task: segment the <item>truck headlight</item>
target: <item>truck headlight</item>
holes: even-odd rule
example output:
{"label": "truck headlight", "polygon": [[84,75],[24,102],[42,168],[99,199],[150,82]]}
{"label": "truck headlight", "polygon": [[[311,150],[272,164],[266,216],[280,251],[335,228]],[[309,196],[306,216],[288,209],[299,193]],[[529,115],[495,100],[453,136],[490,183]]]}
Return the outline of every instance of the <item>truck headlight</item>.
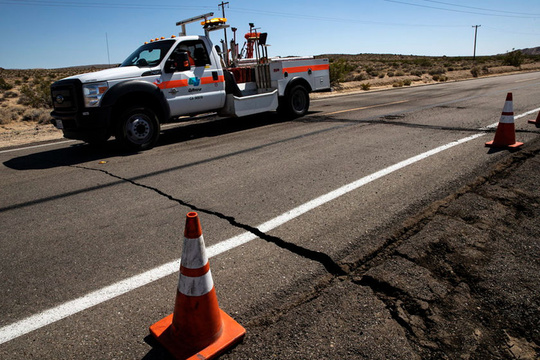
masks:
{"label": "truck headlight", "polygon": [[83,85],[83,93],[85,105],[87,107],[98,107],[103,96],[109,88],[108,83],[106,82],[97,83],[87,84]]}

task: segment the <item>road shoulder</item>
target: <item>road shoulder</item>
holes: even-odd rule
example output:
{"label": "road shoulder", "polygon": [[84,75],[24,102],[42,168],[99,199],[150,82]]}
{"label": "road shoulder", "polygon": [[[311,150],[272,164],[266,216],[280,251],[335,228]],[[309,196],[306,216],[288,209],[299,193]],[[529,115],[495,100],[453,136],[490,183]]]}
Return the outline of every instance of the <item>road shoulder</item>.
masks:
{"label": "road shoulder", "polygon": [[350,270],[347,276],[335,277],[296,306],[270,314],[248,324],[245,342],[223,357],[256,359],[285,358],[305,359],[347,357],[377,359],[408,358],[499,358],[539,359],[540,353],[540,195],[540,158],[540,141],[535,141],[496,165],[491,172],[446,198],[434,204],[413,219],[405,221],[406,226],[388,239],[387,246],[369,260],[344,259]]}

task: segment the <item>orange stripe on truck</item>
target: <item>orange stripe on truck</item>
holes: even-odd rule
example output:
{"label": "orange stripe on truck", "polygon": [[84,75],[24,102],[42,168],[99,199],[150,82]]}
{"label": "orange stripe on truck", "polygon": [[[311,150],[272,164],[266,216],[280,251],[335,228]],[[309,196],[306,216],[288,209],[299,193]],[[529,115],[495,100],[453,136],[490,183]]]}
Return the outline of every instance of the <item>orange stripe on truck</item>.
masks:
{"label": "orange stripe on truck", "polygon": [[175,80],[163,82],[159,84],[157,84],[158,88],[162,89],[166,89],[179,87],[183,87],[188,86],[188,79],[183,79],[179,80]]}
{"label": "orange stripe on truck", "polygon": [[224,78],[224,76],[218,76],[218,80],[214,80],[213,77],[207,77],[201,78],[201,84],[205,84],[220,83],[225,81]]}
{"label": "orange stripe on truck", "polygon": [[324,65],[303,66],[283,68],[283,73],[287,72],[290,73],[294,73],[307,72],[310,68],[312,71],[316,71],[329,70],[329,65],[327,64],[322,64]]}
{"label": "orange stripe on truck", "polygon": [[[180,79],[178,80],[166,81],[159,84],[156,84],[158,88],[163,89],[168,89],[172,88],[185,87],[189,86],[189,80],[187,79]],[[219,75],[218,80],[214,80],[213,77],[209,76],[211,77],[204,77],[200,79],[200,84],[202,85],[216,83],[222,83],[226,80],[224,80],[224,76],[220,76]]]}

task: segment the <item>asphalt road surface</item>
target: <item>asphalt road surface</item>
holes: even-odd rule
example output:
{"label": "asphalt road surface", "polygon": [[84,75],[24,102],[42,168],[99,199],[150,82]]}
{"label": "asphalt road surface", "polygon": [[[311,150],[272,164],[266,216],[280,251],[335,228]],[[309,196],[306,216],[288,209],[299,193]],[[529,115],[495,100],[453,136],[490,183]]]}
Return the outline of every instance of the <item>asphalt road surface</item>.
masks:
{"label": "asphalt road surface", "polygon": [[[164,126],[158,147],[138,154],[123,153],[112,141],[99,151],[76,141],[37,147],[0,149],[0,351],[0,358],[52,359],[67,358],[103,359],[166,358],[168,354],[148,337],[148,327],[172,311],[178,278],[178,267],[186,212],[195,210],[199,213],[220,306],[241,324],[248,324],[246,340],[233,351],[234,358],[251,358],[247,344],[260,341],[259,347],[270,346],[259,338],[249,337],[250,326],[261,326],[265,320],[312,298],[330,278],[344,276],[353,267],[370,259],[387,245],[388,234],[403,226],[403,221],[467,184],[512,153],[483,147],[492,138],[508,92],[512,92],[517,140],[527,144],[538,138],[539,130],[526,122],[540,111],[540,73],[530,73],[458,82],[313,99],[309,115],[289,122],[272,113],[239,119],[202,119]],[[283,347],[295,346],[284,339]],[[366,301],[366,306],[384,310]],[[309,358],[307,353],[293,358]]]}

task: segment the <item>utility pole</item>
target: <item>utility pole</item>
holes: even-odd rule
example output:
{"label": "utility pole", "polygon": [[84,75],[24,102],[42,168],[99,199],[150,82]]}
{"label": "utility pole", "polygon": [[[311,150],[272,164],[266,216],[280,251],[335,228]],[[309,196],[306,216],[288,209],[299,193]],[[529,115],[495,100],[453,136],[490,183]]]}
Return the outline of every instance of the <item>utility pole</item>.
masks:
{"label": "utility pole", "polygon": [[[229,65],[228,45],[227,37],[226,28],[224,28],[224,36],[225,44],[224,48],[225,56],[225,62],[228,67]],[[218,9],[220,6],[222,9],[222,13],[224,19],[225,17],[225,4],[228,7],[229,2],[223,2],[222,0],[221,4],[218,5]]]}
{"label": "utility pole", "polygon": [[473,61],[475,61],[476,53],[476,49],[477,35],[477,31],[478,27],[482,26],[480,25],[473,25],[475,26],[471,26],[475,28],[474,46],[473,59]]}

